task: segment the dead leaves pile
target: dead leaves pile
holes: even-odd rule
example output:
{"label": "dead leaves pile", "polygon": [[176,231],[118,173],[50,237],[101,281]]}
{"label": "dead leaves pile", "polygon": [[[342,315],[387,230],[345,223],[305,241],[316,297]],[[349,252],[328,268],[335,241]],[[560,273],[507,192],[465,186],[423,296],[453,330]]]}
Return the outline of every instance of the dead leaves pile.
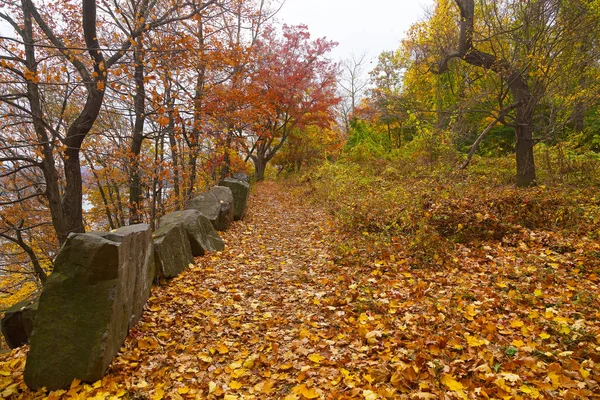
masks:
{"label": "dead leaves pile", "polygon": [[[250,216],[225,233],[226,251],[197,259],[195,266],[168,284],[154,289],[143,319],[133,331],[103,380],[88,386],[75,381],[69,390],[49,393],[51,399],[117,398],[128,399],[379,399],[498,398],[507,399],[552,398],[575,399],[592,398],[600,394],[600,305],[598,299],[599,279],[587,259],[578,259],[578,253],[547,249],[539,236],[523,238],[521,247],[508,249],[501,244],[480,249],[457,248],[458,263],[452,269],[414,269],[399,255],[390,254],[357,266],[344,265],[331,251],[343,240],[325,211],[299,202],[289,191],[273,183],[258,184],[249,204]],[[21,379],[26,348],[0,358],[0,398],[44,398],[47,394],[28,392]],[[585,251],[600,251],[599,243],[589,242]]]}

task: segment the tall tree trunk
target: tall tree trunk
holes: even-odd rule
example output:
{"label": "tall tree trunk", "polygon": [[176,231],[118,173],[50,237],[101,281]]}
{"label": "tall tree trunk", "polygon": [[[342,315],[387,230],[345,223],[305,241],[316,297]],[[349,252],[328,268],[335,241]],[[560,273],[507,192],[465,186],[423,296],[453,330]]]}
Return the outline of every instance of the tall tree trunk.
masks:
{"label": "tall tree trunk", "polygon": [[135,94],[134,105],[135,119],[130,150],[130,167],[129,208],[129,224],[135,224],[141,222],[140,208],[142,204],[141,197],[141,185],[139,160],[141,152],[144,136],[143,132],[145,120],[145,96],[144,73],[144,62],[142,38],[138,39],[134,53],[135,65],[134,75],[135,85]]}
{"label": "tall tree trunk", "polygon": [[[41,100],[38,85],[31,81],[27,81],[27,96],[31,109],[33,126],[38,140],[42,147],[42,169],[46,185],[45,196],[48,201],[52,222],[60,245],[64,242],[68,235],[64,214],[62,201],[60,191],[59,180],[54,157],[52,140],[50,139],[43,120],[43,113]],[[33,37],[32,10],[29,1],[22,1],[22,7],[24,20],[23,37],[25,44],[25,54],[28,69],[34,73],[37,73],[37,63],[35,55],[35,42]]]}
{"label": "tall tree trunk", "polygon": [[517,109],[515,123],[516,143],[517,187],[527,187],[535,185],[536,179],[533,148],[534,146],[533,134],[532,113],[525,108]]}
{"label": "tall tree trunk", "polygon": [[[177,139],[175,135],[175,121],[174,102],[171,96],[171,83],[168,71],[165,76],[165,101],[167,109],[169,122],[166,131],[168,135],[172,162],[173,184],[173,189],[175,200],[175,209],[180,210],[183,208],[180,183],[179,159],[179,155]],[[157,161],[156,156],[154,161]]]}

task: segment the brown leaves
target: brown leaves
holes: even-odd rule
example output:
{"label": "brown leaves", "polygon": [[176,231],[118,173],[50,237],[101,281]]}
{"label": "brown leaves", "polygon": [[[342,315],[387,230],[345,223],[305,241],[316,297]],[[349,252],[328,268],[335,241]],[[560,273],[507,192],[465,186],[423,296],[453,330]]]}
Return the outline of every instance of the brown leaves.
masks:
{"label": "brown leaves", "polygon": [[[365,399],[512,398],[589,398],[599,390],[600,370],[600,330],[597,297],[586,297],[585,291],[597,292],[597,283],[575,258],[547,249],[541,241],[526,239],[527,253],[520,253],[519,247],[486,245],[479,248],[458,247],[455,255],[461,262],[451,269],[412,268],[399,251],[372,259],[363,234],[358,241],[351,241],[334,231],[335,226],[321,209],[300,203],[289,189],[270,183],[258,184],[250,202],[250,216],[225,233],[226,251],[197,259],[197,265],[164,286],[155,287],[142,321],[136,326],[104,380],[95,385],[80,384],[71,390],[50,394],[56,398],[69,398],[69,393],[92,398],[104,393],[143,393],[151,399],[283,399],[350,398]],[[16,398],[42,398],[44,394],[27,392],[21,379],[24,351],[0,359],[0,390],[17,390]],[[346,263],[336,250],[349,245],[365,261],[359,264]],[[545,266],[545,262],[557,263],[559,267]]]}

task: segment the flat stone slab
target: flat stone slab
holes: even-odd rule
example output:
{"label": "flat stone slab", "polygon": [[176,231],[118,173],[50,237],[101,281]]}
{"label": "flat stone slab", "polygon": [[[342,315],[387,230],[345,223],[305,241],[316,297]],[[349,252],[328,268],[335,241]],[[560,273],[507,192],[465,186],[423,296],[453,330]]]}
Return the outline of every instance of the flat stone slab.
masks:
{"label": "flat stone slab", "polygon": [[187,234],[193,257],[201,256],[210,251],[220,251],[224,249],[224,242],[217,232],[208,218],[199,211],[195,210],[184,210],[170,213],[160,218],[159,223],[161,228],[167,225],[176,224],[182,224]]}
{"label": "flat stone slab", "polygon": [[149,295],[154,273],[154,262],[151,232],[148,225],[141,224],[126,227],[107,233],[71,234],[60,250],[55,262],[54,272],[49,276],[40,297],[38,310],[33,327],[24,375],[25,382],[33,391],[43,387],[54,390],[66,387],[76,378],[82,381],[92,383],[101,379],[126,338],[128,331],[139,319]]}

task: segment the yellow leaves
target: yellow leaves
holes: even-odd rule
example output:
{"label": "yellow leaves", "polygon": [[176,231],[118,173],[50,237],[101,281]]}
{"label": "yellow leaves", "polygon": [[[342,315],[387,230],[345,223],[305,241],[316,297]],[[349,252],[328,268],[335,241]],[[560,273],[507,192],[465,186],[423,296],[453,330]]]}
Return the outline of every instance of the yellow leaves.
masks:
{"label": "yellow leaves", "polygon": [[444,374],[441,379],[441,383],[445,385],[448,389],[452,391],[459,392],[463,391],[464,387],[461,383],[456,380],[452,375],[448,374]]}
{"label": "yellow leaves", "polygon": [[226,354],[229,352],[229,348],[223,343],[221,343],[216,347],[216,351],[220,354]]}
{"label": "yellow leaves", "polygon": [[512,322],[511,320],[510,326],[514,328],[519,328],[523,326],[524,325],[523,321],[519,320],[513,320]]}
{"label": "yellow leaves", "polygon": [[310,399],[316,399],[316,398],[320,397],[320,393],[321,391],[315,388],[309,388],[304,384],[302,384],[297,386],[292,389],[292,393],[299,395],[301,395],[305,398]]}
{"label": "yellow leaves", "polygon": [[308,359],[313,362],[319,364],[326,358],[317,353],[313,353],[308,356]]}
{"label": "yellow leaves", "polygon": [[460,391],[464,389],[464,386],[453,377],[452,375],[448,374],[444,374],[441,379],[441,382],[446,386],[452,391]]}
{"label": "yellow leaves", "polygon": [[498,387],[504,391],[508,393],[512,392],[511,391],[510,387],[507,386],[505,380],[502,378],[496,378],[493,383]]}
{"label": "yellow leaves", "polygon": [[543,297],[543,291],[540,289],[536,289],[534,292],[534,296],[537,297]]}
{"label": "yellow leaves", "polygon": [[1,392],[0,391],[0,396],[3,398],[8,398],[19,393],[18,388],[19,385],[18,382],[7,387]]}
{"label": "yellow leaves", "polygon": [[185,386],[180,388],[176,391],[180,394],[185,394],[189,393],[190,389],[189,387]]}
{"label": "yellow leaves", "polygon": [[519,389],[521,392],[527,395],[531,398],[535,399],[540,398],[540,392],[536,388],[525,385],[521,385]]}
{"label": "yellow leaves", "polygon": [[553,319],[555,320],[554,321],[558,323],[560,327],[559,329],[559,333],[564,334],[566,335],[570,333],[571,331],[570,327],[566,324],[567,322],[567,320],[565,318],[557,317]]}
{"label": "yellow leaves", "polygon": [[478,338],[469,334],[465,333],[464,335],[469,347],[479,347],[485,345],[486,345],[490,342],[486,339]]}
{"label": "yellow leaves", "polygon": [[212,363],[213,359],[212,357],[205,353],[202,353],[198,355],[198,358],[202,361],[208,363]]}
{"label": "yellow leaves", "polygon": [[544,332],[543,332],[538,335],[542,340],[545,340],[551,337],[548,333]]}
{"label": "yellow leaves", "polygon": [[214,381],[210,381],[208,384],[208,388],[209,394],[212,394],[217,389],[217,385]]}
{"label": "yellow leaves", "polygon": [[382,332],[377,330],[375,330],[366,333],[365,338],[369,344],[375,344],[377,343],[379,338],[382,336]]}
{"label": "yellow leaves", "polygon": [[159,345],[157,341],[153,338],[148,337],[144,337],[144,338],[139,339],[137,343],[138,344],[138,348],[142,350],[151,350],[156,349]]}
{"label": "yellow leaves", "polygon": [[553,389],[558,389],[561,385],[561,376],[554,372],[550,372],[548,375],[549,380],[550,379],[552,386]]}
{"label": "yellow leaves", "polygon": [[165,394],[164,390],[161,388],[157,388],[153,394],[152,396],[152,400],[161,400],[164,398]]}
{"label": "yellow leaves", "polygon": [[230,388],[235,390],[240,389],[243,385],[242,383],[238,381],[233,380],[229,382],[229,386]]}
{"label": "yellow leaves", "polygon": [[244,368],[237,368],[239,369],[234,369],[230,374],[232,378],[236,379],[241,377],[247,374],[248,370],[247,370]]}
{"label": "yellow leaves", "polygon": [[362,394],[365,400],[377,400],[379,397],[376,393],[370,390],[363,390]]}
{"label": "yellow leaves", "polygon": [[474,318],[477,314],[478,313],[473,304],[469,304],[465,309],[465,313],[463,314],[466,319],[470,321],[473,321]]}

